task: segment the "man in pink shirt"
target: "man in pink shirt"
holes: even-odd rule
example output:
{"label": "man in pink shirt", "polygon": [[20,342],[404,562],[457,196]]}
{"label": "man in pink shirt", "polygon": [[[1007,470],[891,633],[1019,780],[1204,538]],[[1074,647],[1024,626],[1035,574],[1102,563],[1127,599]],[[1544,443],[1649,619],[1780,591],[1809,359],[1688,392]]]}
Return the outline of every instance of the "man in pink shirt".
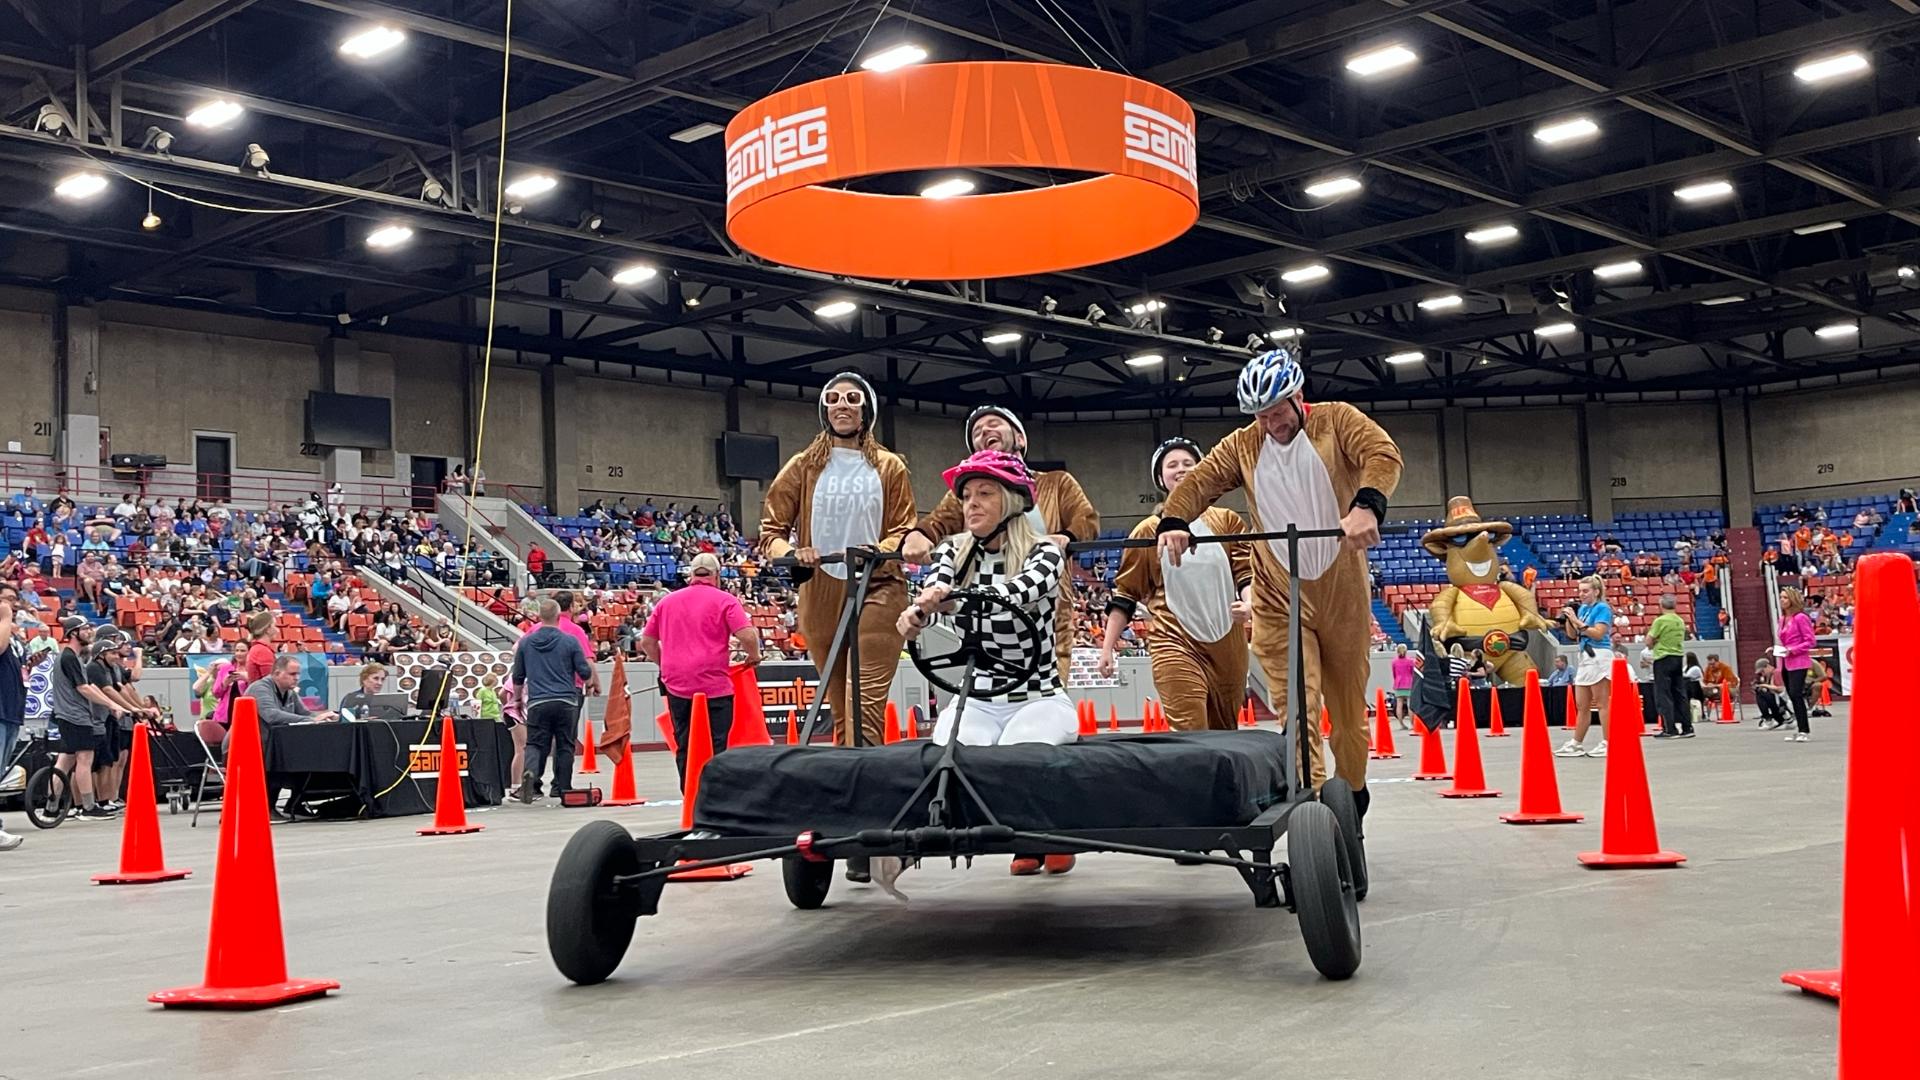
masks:
{"label": "man in pink shirt", "polygon": [[750,668],[760,663],[760,640],[739,599],[719,587],[721,567],[715,554],[701,553],[689,562],[690,584],[658,601],[639,638],[643,655],[659,666],[676,744],[676,762],[684,788],[686,759],[693,695],[706,694],[713,747],[716,753],[725,749],[731,726],[733,708],[729,645],[738,642]]}

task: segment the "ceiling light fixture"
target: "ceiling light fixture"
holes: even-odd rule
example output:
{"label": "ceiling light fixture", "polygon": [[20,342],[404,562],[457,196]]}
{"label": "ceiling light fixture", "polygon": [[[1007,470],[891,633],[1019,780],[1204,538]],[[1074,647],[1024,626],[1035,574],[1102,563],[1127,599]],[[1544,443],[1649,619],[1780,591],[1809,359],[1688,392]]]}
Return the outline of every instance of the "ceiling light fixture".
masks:
{"label": "ceiling light fixture", "polygon": [[1792,230],[1793,234],[1799,236],[1813,235],[1846,228],[1846,223],[1842,221],[1830,221],[1817,224],[1798,227]]}
{"label": "ceiling light fixture", "polygon": [[1036,313],[1042,315],[1051,315],[1056,311],[1058,302],[1055,298],[1049,295],[1044,295],[1036,306]]}
{"label": "ceiling light fixture", "polygon": [[1598,134],[1601,129],[1591,118],[1581,116],[1544,125],[1534,130],[1533,137],[1541,143],[1550,146],[1589,138]]}
{"label": "ceiling light fixture", "polygon": [[673,133],[668,137],[674,141],[684,143],[692,143],[723,132],[725,130],[722,125],[711,122],[700,122],[687,127]]}
{"label": "ceiling light fixture", "polygon": [[909,43],[902,43],[870,55],[859,63],[862,68],[871,71],[884,73],[917,63],[926,59],[929,53],[920,46]]}
{"label": "ceiling light fixture", "polygon": [[1330,276],[1330,271],[1324,263],[1312,263],[1288,269],[1281,274],[1282,281],[1291,284],[1304,284],[1320,281]]}
{"label": "ceiling light fixture", "polygon": [[1385,357],[1385,363],[1392,365],[1406,365],[1424,362],[1425,358],[1424,352],[1417,350],[1412,350],[1392,354]]}
{"label": "ceiling light fixture", "polygon": [[154,212],[153,205],[154,191],[149,187],[147,191],[147,210],[141,221],[142,228],[149,231],[157,229],[162,225],[162,219]]}
{"label": "ceiling light fixture", "polygon": [[140,148],[162,154],[169,154],[174,140],[173,134],[157,126],[149,126],[146,131]]}
{"label": "ceiling light fixture", "polygon": [[1572,333],[1576,330],[1575,324],[1568,322],[1558,322],[1541,325],[1535,328],[1534,335],[1539,338],[1550,338],[1562,336]]}
{"label": "ceiling light fixture", "polygon": [[952,177],[937,181],[921,189],[919,195],[924,198],[939,200],[964,195],[973,191],[976,186],[975,181],[964,177]]}
{"label": "ceiling light fixture", "polygon": [[857,309],[857,305],[853,301],[845,300],[838,300],[828,302],[819,306],[814,309],[814,314],[818,317],[826,319],[837,319],[853,314]]}
{"label": "ceiling light fixture", "polygon": [[1896,272],[1898,277],[1905,281],[1912,281],[1920,278],[1920,265],[1903,265],[1898,267]]}
{"label": "ceiling light fixture", "polygon": [[1318,181],[1305,187],[1304,192],[1308,197],[1324,200],[1335,199],[1361,190],[1363,185],[1359,179],[1349,176],[1341,176]]}
{"label": "ceiling light fixture", "polygon": [[1699,301],[1700,306],[1721,306],[1745,302],[1749,298],[1743,295],[1732,295],[1707,299]]}
{"label": "ceiling light fixture", "polygon": [[1712,180],[1695,183],[1676,189],[1674,193],[1675,197],[1684,202],[1697,203],[1715,200],[1731,195],[1734,190],[1733,185],[1725,180]]}
{"label": "ceiling light fixture", "polygon": [[34,130],[45,132],[57,136],[66,131],[69,126],[58,104],[48,103],[40,108],[35,119]]}
{"label": "ceiling light fixture", "polygon": [[1431,312],[1451,310],[1459,308],[1463,305],[1464,299],[1458,294],[1446,294],[1420,300],[1417,304],[1419,309]]}
{"label": "ceiling light fixture", "polygon": [[1244,346],[1250,353],[1258,355],[1267,350],[1267,343],[1259,333],[1251,333],[1247,336]]}
{"label": "ceiling light fixture", "polygon": [[1814,331],[1817,337],[1823,339],[1833,339],[1855,335],[1858,331],[1857,324],[1850,322],[1840,322],[1821,326]]}
{"label": "ceiling light fixture", "polygon": [[1637,276],[1643,272],[1643,266],[1638,260],[1627,260],[1619,262],[1604,264],[1595,268],[1593,272],[1596,277],[1608,281]]}
{"label": "ceiling light fixture", "polygon": [[1267,337],[1273,341],[1283,341],[1292,339],[1301,335],[1301,329],[1297,327],[1283,327],[1268,332]]}
{"label": "ceiling light fixture", "polygon": [[1087,307],[1084,317],[1088,323],[1097,323],[1106,318],[1107,314],[1103,308],[1097,303],[1092,303]]}
{"label": "ceiling light fixture", "polygon": [[267,175],[270,157],[259,143],[248,143],[239,166],[242,171],[261,176]]}
{"label": "ceiling light fixture", "polygon": [[404,225],[395,223],[380,226],[367,234],[365,241],[368,247],[378,250],[386,250],[396,248],[408,242],[413,237],[413,229]]}
{"label": "ceiling light fixture", "polygon": [[1023,336],[1022,332],[1009,330],[996,332],[983,336],[982,343],[989,345],[1004,345],[1013,343],[1021,340]]}
{"label": "ceiling light fixture", "polygon": [[217,99],[197,106],[186,114],[184,118],[186,124],[195,128],[210,129],[226,126],[239,118],[245,111],[241,105],[226,99]]}
{"label": "ceiling light fixture", "polygon": [[57,196],[72,201],[83,201],[96,197],[108,187],[107,177],[95,172],[83,171],[66,175],[55,184],[54,191]]}
{"label": "ceiling light fixture", "polygon": [[1871,66],[1866,54],[1856,51],[1850,51],[1806,62],[1795,68],[1793,75],[1802,82],[1815,83],[1865,71]]}
{"label": "ceiling light fixture", "polygon": [[1131,304],[1128,309],[1129,314],[1137,316],[1160,312],[1166,307],[1165,303],[1155,298]]}
{"label": "ceiling light fixture", "polygon": [[517,178],[504,187],[504,193],[511,198],[518,199],[534,198],[549,192],[558,186],[558,181],[554,176],[544,173],[530,173]]}
{"label": "ceiling light fixture", "polygon": [[1373,77],[1416,63],[1418,55],[1404,45],[1395,43],[1358,54],[1350,58],[1345,65],[1348,71],[1361,77]]}
{"label": "ceiling light fixture", "polygon": [[658,270],[654,266],[643,263],[635,263],[622,267],[613,274],[610,279],[615,285],[628,286],[642,283],[652,279],[658,275]]}
{"label": "ceiling light fixture", "polygon": [[1129,367],[1137,369],[1149,368],[1161,365],[1164,361],[1164,356],[1159,353],[1145,353],[1127,357],[1124,362]]}
{"label": "ceiling light fixture", "polygon": [[1482,246],[1508,242],[1518,237],[1519,231],[1516,226],[1509,224],[1498,224],[1469,231],[1464,234],[1464,238],[1470,243]]}
{"label": "ceiling light fixture", "polygon": [[396,28],[384,25],[376,25],[354,34],[343,40],[338,49],[342,54],[356,60],[371,59],[391,51],[403,43],[406,36],[404,32]]}

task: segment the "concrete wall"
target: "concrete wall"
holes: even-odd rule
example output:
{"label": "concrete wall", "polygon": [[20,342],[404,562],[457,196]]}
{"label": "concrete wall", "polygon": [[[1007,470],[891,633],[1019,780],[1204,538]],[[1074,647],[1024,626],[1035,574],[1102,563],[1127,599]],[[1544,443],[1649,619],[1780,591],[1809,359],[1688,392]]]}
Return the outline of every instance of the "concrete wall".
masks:
{"label": "concrete wall", "polygon": [[1483,511],[1504,504],[1577,502],[1582,496],[1580,437],[1577,415],[1573,409],[1555,407],[1536,409],[1466,409],[1467,473],[1471,495]]}
{"label": "concrete wall", "polygon": [[1445,489],[1439,412],[1429,410],[1413,412],[1390,412],[1374,414],[1374,418],[1398,444],[1403,460],[1403,470],[1399,487],[1390,498],[1390,514],[1397,517],[1438,517],[1442,511],[1449,494]]}
{"label": "concrete wall", "polygon": [[55,451],[54,435],[59,417],[55,377],[55,351],[51,316],[44,314],[8,311],[0,312],[0,388],[0,446],[2,452],[52,456]]}
{"label": "concrete wall", "polygon": [[[481,466],[488,475],[490,493],[504,493],[506,484],[515,487],[516,494],[536,495],[543,491],[545,482],[540,371],[532,367],[519,367],[496,361],[490,376],[488,416],[481,453]],[[480,375],[477,369],[474,376],[474,399],[478,402]],[[554,507],[556,513],[573,513],[579,507]],[[455,396],[442,388],[441,396]]]}
{"label": "concrete wall", "polygon": [[1884,381],[1873,384],[1815,391],[1758,396],[1747,403],[1752,433],[1752,473],[1754,490],[1773,501],[1804,490],[1846,485],[1869,485],[1871,490],[1893,490],[1920,474],[1920,380]]}

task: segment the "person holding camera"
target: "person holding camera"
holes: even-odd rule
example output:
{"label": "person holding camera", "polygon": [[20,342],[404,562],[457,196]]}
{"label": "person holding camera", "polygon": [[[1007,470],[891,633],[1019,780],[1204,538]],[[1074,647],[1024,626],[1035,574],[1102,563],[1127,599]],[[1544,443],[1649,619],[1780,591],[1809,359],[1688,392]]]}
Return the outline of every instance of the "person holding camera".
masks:
{"label": "person holding camera", "polygon": [[1609,705],[1612,673],[1614,611],[1605,599],[1605,583],[1599,576],[1589,576],[1579,583],[1579,605],[1569,604],[1562,607],[1558,616],[1562,631],[1578,645],[1580,651],[1573,684],[1577,720],[1574,737],[1555,752],[1560,757],[1606,757],[1607,744],[1604,732],[1596,745],[1589,749],[1584,744],[1596,709],[1604,715]]}

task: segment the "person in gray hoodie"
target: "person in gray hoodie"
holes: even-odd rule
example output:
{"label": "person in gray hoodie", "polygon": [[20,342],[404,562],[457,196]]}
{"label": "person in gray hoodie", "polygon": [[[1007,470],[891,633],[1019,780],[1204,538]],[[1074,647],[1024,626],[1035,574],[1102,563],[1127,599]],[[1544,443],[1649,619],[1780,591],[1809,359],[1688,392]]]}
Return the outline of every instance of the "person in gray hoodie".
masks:
{"label": "person in gray hoodie", "polygon": [[511,677],[521,696],[521,710],[528,728],[524,770],[513,796],[530,805],[540,794],[540,782],[550,751],[553,766],[552,791],[556,796],[572,788],[572,770],[579,703],[575,679],[589,680],[594,676],[586,654],[577,641],[557,627],[561,609],[555,599],[544,598],[538,604],[539,627],[522,637],[515,650]]}

